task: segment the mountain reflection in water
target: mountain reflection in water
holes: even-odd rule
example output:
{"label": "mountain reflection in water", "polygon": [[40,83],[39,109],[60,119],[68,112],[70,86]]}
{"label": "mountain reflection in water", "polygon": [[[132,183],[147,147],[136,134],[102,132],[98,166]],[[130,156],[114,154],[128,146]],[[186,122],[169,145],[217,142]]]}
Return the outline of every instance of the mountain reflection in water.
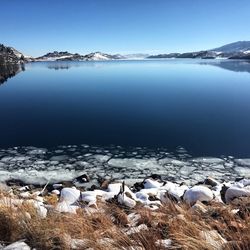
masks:
{"label": "mountain reflection in water", "polygon": [[214,61],[204,62],[200,63],[203,65],[209,65],[219,67],[223,69],[224,69],[236,72],[246,72],[250,73],[250,61],[234,60],[212,60]]}
{"label": "mountain reflection in water", "polygon": [[20,64],[0,64],[0,84],[2,84],[10,78],[14,76],[20,72],[23,71],[25,71],[25,66],[24,64],[18,65]]}

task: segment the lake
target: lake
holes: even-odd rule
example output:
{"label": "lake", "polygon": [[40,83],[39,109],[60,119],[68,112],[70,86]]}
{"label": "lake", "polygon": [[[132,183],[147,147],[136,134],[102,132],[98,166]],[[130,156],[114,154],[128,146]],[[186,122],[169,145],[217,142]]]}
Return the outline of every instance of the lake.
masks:
{"label": "lake", "polygon": [[19,146],[53,147],[72,144],[76,145],[85,144],[102,147],[113,145],[125,147],[146,147],[151,149],[164,148],[170,151],[174,150],[178,147],[184,147],[192,156],[211,156],[232,155],[238,157],[250,157],[250,63],[241,61],[217,60],[197,60],[193,59],[175,60],[119,61],[91,62],[39,62],[26,64],[24,70],[0,85],[0,148]]}

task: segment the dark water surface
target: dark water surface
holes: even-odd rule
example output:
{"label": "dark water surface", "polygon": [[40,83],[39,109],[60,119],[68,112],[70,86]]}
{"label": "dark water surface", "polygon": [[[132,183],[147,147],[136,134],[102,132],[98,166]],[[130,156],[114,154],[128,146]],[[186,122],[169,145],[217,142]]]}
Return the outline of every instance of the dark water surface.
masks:
{"label": "dark water surface", "polygon": [[250,157],[250,63],[239,61],[199,60],[153,60],[151,61],[118,61],[96,62],[56,62],[27,64],[24,71],[9,79],[0,86],[0,148],[30,145],[48,147],[61,145],[86,143],[90,145],[106,146],[112,144],[127,147],[140,146],[152,148],[164,147],[171,150],[179,146],[185,147],[193,156],[208,155],[208,156],[231,155],[239,157]]}

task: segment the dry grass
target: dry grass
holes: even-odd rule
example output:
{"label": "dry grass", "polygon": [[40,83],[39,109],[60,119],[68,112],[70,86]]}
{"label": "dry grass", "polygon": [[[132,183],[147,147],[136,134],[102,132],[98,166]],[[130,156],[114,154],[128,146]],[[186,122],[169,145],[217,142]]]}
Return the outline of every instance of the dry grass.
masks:
{"label": "dry grass", "polygon": [[[167,249],[162,245],[157,243],[158,240],[171,239],[172,243],[170,249],[186,249],[203,250],[221,249],[225,250],[230,249],[250,249],[250,216],[249,209],[250,199],[244,199],[237,203],[233,203],[230,205],[225,205],[217,203],[210,203],[205,206],[205,211],[193,210],[187,205],[182,203],[178,204],[174,203],[164,204],[159,210],[153,211],[139,206],[133,209],[128,209],[120,206],[114,203],[103,203],[99,202],[98,206],[100,211],[93,213],[86,212],[86,209],[79,209],[76,214],[68,214],[58,213],[51,209],[46,218],[42,218],[37,215],[36,210],[29,204],[15,205],[0,205],[0,241],[7,244],[24,238],[29,247],[45,250],[50,249],[72,249],[72,239],[79,239],[84,240],[83,245],[78,245],[78,249],[86,249],[90,248],[99,250],[110,249],[147,249]],[[214,242],[217,242],[218,248],[211,244],[201,233],[214,230],[217,234],[225,239],[226,243],[218,239],[214,238]],[[127,216],[132,213],[139,215],[139,219],[134,222],[132,227]],[[136,228],[143,223],[144,229],[128,233],[131,228]],[[56,202],[54,198],[46,198],[52,205]],[[236,208],[240,209],[238,213],[230,212]]]}

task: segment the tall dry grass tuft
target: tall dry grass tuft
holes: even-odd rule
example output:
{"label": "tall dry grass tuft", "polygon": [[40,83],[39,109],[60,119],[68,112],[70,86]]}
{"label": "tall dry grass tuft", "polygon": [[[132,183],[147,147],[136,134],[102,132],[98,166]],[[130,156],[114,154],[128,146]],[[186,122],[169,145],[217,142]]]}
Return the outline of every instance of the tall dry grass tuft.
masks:
{"label": "tall dry grass tuft", "polygon": [[17,238],[18,240],[16,229],[19,225],[18,219],[19,220],[14,214],[14,210],[13,212],[12,209],[5,207],[1,207],[0,210],[0,241],[7,242],[11,242],[16,240]]}

